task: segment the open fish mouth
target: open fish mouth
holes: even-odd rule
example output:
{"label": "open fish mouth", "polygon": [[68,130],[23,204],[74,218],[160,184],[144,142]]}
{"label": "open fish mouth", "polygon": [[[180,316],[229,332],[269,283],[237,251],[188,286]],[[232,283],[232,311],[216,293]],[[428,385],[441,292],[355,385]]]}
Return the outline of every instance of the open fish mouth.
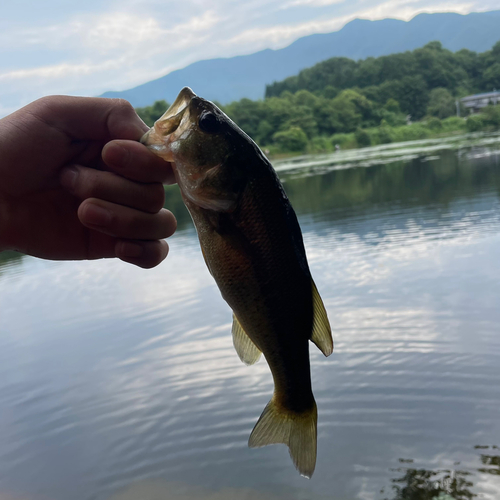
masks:
{"label": "open fish mouth", "polygon": [[180,92],[174,102],[161,117],[157,120],[152,128],[142,136],[139,142],[155,150],[159,153],[164,152],[168,141],[167,137],[177,130],[181,124],[183,118],[186,113],[193,98],[197,97],[195,93],[188,87],[184,87]]}

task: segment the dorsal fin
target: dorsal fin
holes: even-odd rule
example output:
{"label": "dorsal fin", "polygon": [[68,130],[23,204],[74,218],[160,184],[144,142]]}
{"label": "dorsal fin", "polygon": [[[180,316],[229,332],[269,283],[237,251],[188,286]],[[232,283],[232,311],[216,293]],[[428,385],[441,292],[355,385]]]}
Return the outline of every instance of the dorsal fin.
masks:
{"label": "dorsal fin", "polygon": [[311,280],[313,296],[313,308],[314,312],[313,317],[313,328],[311,337],[311,341],[322,351],[325,356],[329,356],[333,351],[333,342],[331,330],[326,311],[323,302],[315,285],[314,281]]}
{"label": "dorsal fin", "polygon": [[233,340],[233,344],[241,361],[247,365],[251,365],[257,362],[261,356],[261,352],[246,333],[235,315],[233,313],[233,323],[232,328]]}

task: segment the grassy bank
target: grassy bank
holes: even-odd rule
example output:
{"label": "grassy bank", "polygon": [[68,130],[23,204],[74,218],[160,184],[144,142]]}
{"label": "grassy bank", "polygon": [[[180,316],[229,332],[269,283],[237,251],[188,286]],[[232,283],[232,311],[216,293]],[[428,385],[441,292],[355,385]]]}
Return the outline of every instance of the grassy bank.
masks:
{"label": "grassy bank", "polygon": [[392,126],[382,121],[381,125],[377,127],[361,128],[354,132],[334,134],[330,136],[319,136],[296,142],[297,147],[288,147],[284,144],[272,144],[264,147],[272,157],[279,157],[297,154],[309,153],[310,154],[334,152],[338,147],[342,150],[359,148],[394,143],[453,136],[469,132],[489,132],[500,130],[500,106],[490,106],[481,113],[464,118],[451,117],[441,120],[436,117],[426,118],[420,121],[406,125]]}

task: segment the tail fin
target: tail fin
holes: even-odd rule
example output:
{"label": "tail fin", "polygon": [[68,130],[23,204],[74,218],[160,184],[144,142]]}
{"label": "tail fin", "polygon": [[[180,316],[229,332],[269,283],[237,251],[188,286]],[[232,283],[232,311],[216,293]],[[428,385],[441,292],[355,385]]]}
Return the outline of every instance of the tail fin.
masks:
{"label": "tail fin", "polygon": [[314,401],[312,408],[306,412],[296,413],[278,408],[273,397],[260,417],[249,438],[249,448],[261,447],[271,444],[283,443],[289,447],[289,452],[296,468],[304,477],[311,478],[315,468],[317,447],[317,408]]}

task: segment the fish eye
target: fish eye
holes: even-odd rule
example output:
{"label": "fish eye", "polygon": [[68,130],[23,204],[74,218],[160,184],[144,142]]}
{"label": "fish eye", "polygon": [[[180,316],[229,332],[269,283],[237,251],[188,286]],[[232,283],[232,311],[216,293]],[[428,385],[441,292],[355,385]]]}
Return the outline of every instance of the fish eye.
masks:
{"label": "fish eye", "polygon": [[207,133],[211,134],[216,133],[219,129],[220,123],[215,114],[209,111],[204,111],[201,115],[199,119],[199,126],[201,130]]}

